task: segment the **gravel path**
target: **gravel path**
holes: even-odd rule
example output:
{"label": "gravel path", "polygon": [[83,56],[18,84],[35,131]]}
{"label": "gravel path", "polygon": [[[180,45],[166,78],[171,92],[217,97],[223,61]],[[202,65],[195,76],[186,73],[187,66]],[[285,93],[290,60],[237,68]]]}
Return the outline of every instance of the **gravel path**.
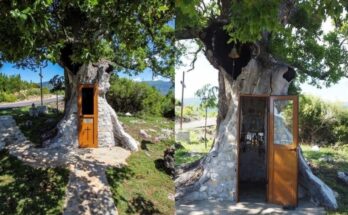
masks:
{"label": "gravel path", "polygon": [[65,202],[64,213],[68,215],[77,214],[118,214],[116,209],[105,173],[106,167],[119,167],[126,164],[126,160],[130,153],[129,151],[119,147],[88,149],[73,149],[69,150],[60,148],[34,148],[34,145],[26,139],[16,124],[15,120],[10,116],[0,116],[0,150],[3,148],[7,149],[11,155],[15,156],[27,164],[35,168],[45,167],[65,167],[69,169],[70,173]]}

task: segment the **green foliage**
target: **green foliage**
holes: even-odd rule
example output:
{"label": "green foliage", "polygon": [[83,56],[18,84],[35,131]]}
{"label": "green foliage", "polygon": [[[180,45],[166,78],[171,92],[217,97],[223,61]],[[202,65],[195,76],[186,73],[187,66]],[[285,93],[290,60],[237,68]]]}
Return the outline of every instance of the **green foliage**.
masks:
{"label": "green foliage", "polygon": [[[41,95],[40,94],[40,90],[38,85],[33,83],[31,83],[21,80],[21,79],[20,75],[13,75],[8,76],[4,74],[0,73],[0,102],[13,102],[17,100],[21,100],[25,99],[29,96]],[[43,88],[43,94],[48,94],[49,92],[48,88]]]}
{"label": "green foliage", "polygon": [[201,99],[200,107],[205,109],[217,107],[217,92],[218,88],[210,85],[211,84],[206,84],[200,89],[195,92],[195,95]]}
{"label": "green foliage", "polygon": [[[9,61],[24,66],[35,64],[46,60],[66,65],[70,60],[74,63],[94,62],[104,58],[114,62],[117,70],[126,69],[130,72],[135,73],[142,71],[147,67],[151,68],[155,73],[170,77],[174,75],[174,53],[173,49],[174,43],[174,30],[172,22],[174,18],[174,1],[170,0],[129,1],[125,0],[118,1],[110,0],[101,1],[97,0],[84,1],[76,0],[63,0],[59,1],[45,0],[35,0],[31,1],[0,1],[0,8],[0,56],[0,61]],[[68,47],[72,53],[63,53],[62,49]]]}
{"label": "green foliage", "polygon": [[[266,52],[270,52],[275,58],[294,67],[297,72],[299,82],[309,81],[314,85],[320,86],[323,83],[327,85],[336,83],[343,77],[348,77],[347,66],[348,68],[348,48],[347,44],[348,32],[348,4],[346,0],[338,0],[334,1],[322,0],[287,1],[275,0],[269,0],[265,1],[253,0],[237,0],[225,1],[211,0],[207,6],[206,1],[202,0],[187,1],[183,0],[176,0],[177,17],[176,34],[180,38],[180,34],[184,35],[181,38],[185,39],[189,38],[196,39],[211,25],[218,25],[225,22],[224,29],[229,36],[229,42],[261,42],[264,47]],[[332,30],[327,28],[327,23],[331,23]],[[180,48],[185,52],[184,48]],[[324,31],[322,27],[326,28]]]}
{"label": "green foliage", "polygon": [[342,105],[325,102],[319,98],[311,96],[304,96],[300,96],[299,120],[300,136],[300,140],[305,143],[322,144],[334,144],[338,142],[348,143],[348,109],[341,106]]}
{"label": "green foliage", "polygon": [[166,96],[161,95],[159,91],[145,83],[137,82],[128,79],[112,76],[110,82],[111,86],[109,91],[107,95],[107,99],[111,106],[118,112],[127,113],[125,112],[144,114],[150,114],[158,116],[163,115],[168,116],[172,118],[174,114],[174,95],[172,91]]}
{"label": "green foliage", "polygon": [[68,182],[69,171],[61,168],[36,169],[25,165],[19,160],[14,157],[9,155],[6,151],[2,150],[0,153],[0,197],[1,204],[0,205],[0,215],[11,214],[59,214],[63,212],[63,207],[66,187]]}
{"label": "green foliage", "polygon": [[64,78],[63,76],[55,75],[51,80],[50,78],[49,84],[53,85],[52,86],[51,92],[56,92],[60,91],[64,89]]}

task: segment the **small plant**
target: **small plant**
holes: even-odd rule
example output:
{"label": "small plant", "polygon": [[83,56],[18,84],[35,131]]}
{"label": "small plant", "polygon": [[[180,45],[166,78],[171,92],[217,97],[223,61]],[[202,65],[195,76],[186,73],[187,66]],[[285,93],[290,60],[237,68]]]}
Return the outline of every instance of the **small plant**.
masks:
{"label": "small plant", "polygon": [[196,91],[195,95],[201,99],[200,107],[204,109],[205,109],[205,131],[204,136],[205,142],[205,146],[207,149],[207,140],[206,136],[207,130],[207,122],[208,110],[209,108],[213,108],[217,106],[217,97],[216,92],[217,94],[218,87],[209,85],[208,83],[207,85],[205,85],[200,89]]}

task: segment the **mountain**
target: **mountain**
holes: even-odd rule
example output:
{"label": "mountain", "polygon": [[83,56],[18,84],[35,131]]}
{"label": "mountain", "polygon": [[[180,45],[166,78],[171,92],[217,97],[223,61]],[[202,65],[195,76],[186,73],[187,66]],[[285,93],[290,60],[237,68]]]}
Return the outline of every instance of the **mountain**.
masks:
{"label": "mountain", "polygon": [[161,92],[161,94],[165,95],[169,92],[172,85],[172,83],[168,81],[163,81],[159,80],[157,81],[142,81],[142,82],[154,87],[159,91]]}

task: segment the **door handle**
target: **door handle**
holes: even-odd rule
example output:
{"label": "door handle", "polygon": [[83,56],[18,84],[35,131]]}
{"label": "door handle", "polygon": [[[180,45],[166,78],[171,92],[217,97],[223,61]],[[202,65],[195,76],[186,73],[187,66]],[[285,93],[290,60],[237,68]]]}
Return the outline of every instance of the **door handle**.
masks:
{"label": "door handle", "polygon": [[292,149],[288,149],[291,151],[297,151],[297,148],[290,148]]}

